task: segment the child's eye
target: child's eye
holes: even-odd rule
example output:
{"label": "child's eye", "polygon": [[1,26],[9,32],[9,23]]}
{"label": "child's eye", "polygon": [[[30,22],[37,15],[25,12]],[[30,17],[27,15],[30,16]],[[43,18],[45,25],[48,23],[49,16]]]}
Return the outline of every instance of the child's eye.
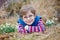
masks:
{"label": "child's eye", "polygon": [[32,17],[34,15],[29,15],[29,17]]}
{"label": "child's eye", "polygon": [[26,18],[27,18],[27,16],[23,17]]}

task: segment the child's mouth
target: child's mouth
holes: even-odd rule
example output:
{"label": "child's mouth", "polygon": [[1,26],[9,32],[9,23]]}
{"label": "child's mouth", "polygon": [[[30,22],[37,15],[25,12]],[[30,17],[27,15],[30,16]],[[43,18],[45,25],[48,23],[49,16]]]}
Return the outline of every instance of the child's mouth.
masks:
{"label": "child's mouth", "polygon": [[28,23],[31,23],[31,21],[28,21]]}

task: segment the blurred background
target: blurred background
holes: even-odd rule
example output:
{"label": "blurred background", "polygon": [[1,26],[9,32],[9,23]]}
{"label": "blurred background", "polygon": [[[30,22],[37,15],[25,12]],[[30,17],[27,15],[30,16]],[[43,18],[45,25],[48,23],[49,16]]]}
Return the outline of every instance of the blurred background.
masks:
{"label": "blurred background", "polygon": [[28,5],[27,4],[34,6],[37,12],[37,14],[41,15],[43,19],[43,20],[45,23],[47,19],[53,19],[55,22],[58,21],[60,22],[59,18],[60,20],[60,0],[0,0],[0,24],[5,22],[9,21],[13,23],[14,20],[15,24],[18,16],[19,9],[24,5]]}

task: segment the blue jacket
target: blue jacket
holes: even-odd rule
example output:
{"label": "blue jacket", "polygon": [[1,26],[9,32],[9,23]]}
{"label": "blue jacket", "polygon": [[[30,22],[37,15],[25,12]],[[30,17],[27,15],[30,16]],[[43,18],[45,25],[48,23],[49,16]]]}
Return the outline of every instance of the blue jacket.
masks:
{"label": "blue jacket", "polygon": [[[38,22],[41,18],[41,16],[36,16],[34,22],[29,26],[37,26]],[[16,21],[19,23],[24,26],[22,27],[25,27],[27,24],[20,18]]]}

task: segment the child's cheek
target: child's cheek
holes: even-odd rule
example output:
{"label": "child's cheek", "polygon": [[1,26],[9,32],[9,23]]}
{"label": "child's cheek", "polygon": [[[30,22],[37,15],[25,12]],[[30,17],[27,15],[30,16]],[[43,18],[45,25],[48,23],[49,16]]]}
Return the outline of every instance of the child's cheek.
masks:
{"label": "child's cheek", "polygon": [[32,17],[33,22],[35,19],[35,17]]}
{"label": "child's cheek", "polygon": [[27,20],[24,20],[24,22],[27,22]]}
{"label": "child's cheek", "polygon": [[23,19],[24,23],[26,20],[27,19]]}

